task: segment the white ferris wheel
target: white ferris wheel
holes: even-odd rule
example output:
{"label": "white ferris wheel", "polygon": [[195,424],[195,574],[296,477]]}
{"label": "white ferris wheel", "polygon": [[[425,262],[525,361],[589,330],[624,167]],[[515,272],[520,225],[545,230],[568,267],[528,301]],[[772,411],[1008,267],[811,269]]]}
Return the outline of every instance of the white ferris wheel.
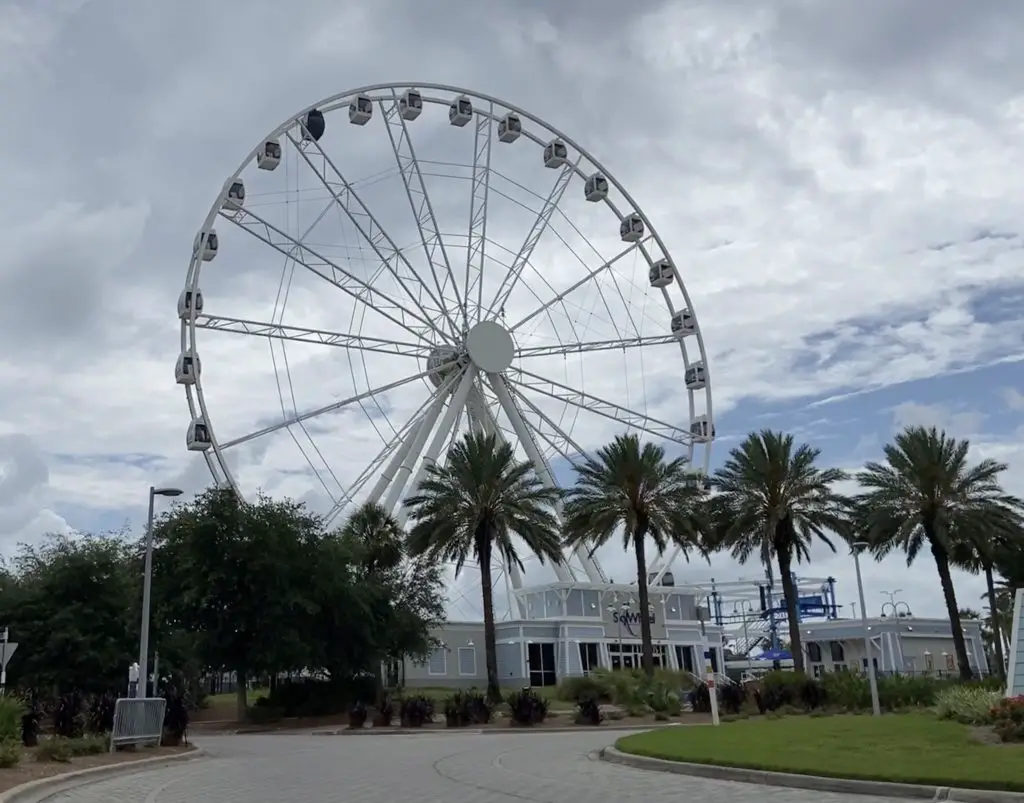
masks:
{"label": "white ferris wheel", "polygon": [[[571,465],[618,433],[632,431],[690,459],[695,475],[706,474],[714,432],[710,380],[703,337],[678,265],[629,192],[584,148],[536,115],[493,97],[448,85],[378,84],[337,94],[301,111],[261,138],[226,182],[196,235],[178,310],[182,330],[175,379],[184,387],[190,414],[186,447],[203,454],[216,483],[249,497],[260,488],[298,498],[315,486],[315,500],[330,522],[366,499],[376,500],[405,522],[402,500],[454,439],[472,427],[498,434],[553,485],[572,481]],[[579,550],[553,569],[557,582],[609,583],[597,560]],[[495,590],[504,587],[511,617],[513,596],[525,583],[518,568],[494,565]],[[240,382],[239,368],[265,366]],[[285,477],[284,488],[267,488],[276,478]]]}

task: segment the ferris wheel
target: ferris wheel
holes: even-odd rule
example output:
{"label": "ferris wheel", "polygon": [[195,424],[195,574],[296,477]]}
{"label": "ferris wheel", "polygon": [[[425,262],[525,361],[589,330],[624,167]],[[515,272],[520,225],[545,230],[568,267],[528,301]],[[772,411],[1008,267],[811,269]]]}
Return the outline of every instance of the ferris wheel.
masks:
{"label": "ferris wheel", "polygon": [[[703,337],[680,271],[647,216],[612,174],[575,141],[528,111],[480,93],[441,84],[377,84],[335,95],[301,111],[258,140],[223,186],[195,237],[184,288],[178,300],[181,339],[175,374],[188,402],[187,449],[203,454],[215,481],[248,497],[260,489],[316,501],[330,523],[365,500],[376,500],[405,523],[404,499],[456,438],[470,429],[493,433],[534,464],[541,480],[554,485],[572,482],[571,466],[615,435],[629,430],[689,458],[696,476],[706,474],[714,435],[710,380]],[[597,559],[580,549],[552,569],[559,582],[609,582]],[[496,591],[503,577],[510,617],[524,578],[516,566],[494,565]]]}

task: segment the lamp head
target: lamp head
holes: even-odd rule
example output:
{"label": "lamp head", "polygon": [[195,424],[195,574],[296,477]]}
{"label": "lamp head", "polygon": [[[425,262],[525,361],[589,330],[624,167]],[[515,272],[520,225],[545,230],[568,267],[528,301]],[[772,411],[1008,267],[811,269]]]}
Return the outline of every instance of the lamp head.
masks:
{"label": "lamp head", "polygon": [[169,487],[165,487],[163,488],[154,488],[152,492],[154,496],[175,497],[182,495],[184,493],[181,489]]}

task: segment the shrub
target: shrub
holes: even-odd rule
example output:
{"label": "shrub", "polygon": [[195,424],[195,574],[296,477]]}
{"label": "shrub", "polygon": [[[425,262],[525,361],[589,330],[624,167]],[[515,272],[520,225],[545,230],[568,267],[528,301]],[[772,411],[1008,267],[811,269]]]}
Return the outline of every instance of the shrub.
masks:
{"label": "shrub", "polygon": [[936,714],[943,719],[948,719],[968,725],[984,725],[993,723],[993,709],[997,708],[1003,696],[999,691],[992,691],[980,686],[964,685],[955,685],[940,690],[936,698]]}
{"label": "shrub", "polygon": [[53,715],[54,731],[55,735],[67,739],[75,738],[82,735],[85,730],[85,719],[82,713],[82,697],[77,691],[63,696],[58,701]]}
{"label": "shrub", "polygon": [[1024,741],[1024,696],[1019,696],[1012,698],[1002,698],[999,702],[991,711],[992,720],[995,731],[1003,742],[1019,742]]}
{"label": "shrub", "polygon": [[840,671],[825,674],[820,681],[831,704],[843,710],[853,711],[869,709],[871,705],[870,687],[866,676],[854,671]]}
{"label": "shrub", "polygon": [[36,760],[40,762],[49,762],[66,763],[70,762],[74,754],[72,747],[72,740],[61,736],[56,736],[45,740],[40,743],[36,751]]}
{"label": "shrub", "polygon": [[402,700],[399,712],[401,726],[415,728],[432,723],[435,711],[434,700],[422,695],[415,695]]}
{"label": "shrub", "polygon": [[0,768],[11,768],[17,765],[20,761],[22,754],[22,745],[16,740],[10,739],[6,739],[0,742]]}
{"label": "shrub", "polygon": [[604,715],[600,708],[600,701],[595,697],[581,699],[577,703],[577,712],[575,718],[576,724],[587,725],[600,725],[604,719]]}
{"label": "shrub", "polygon": [[563,679],[558,685],[556,692],[557,699],[569,702],[578,702],[585,699],[595,699],[607,702],[612,702],[612,685],[609,681],[608,673],[596,670],[585,676],[570,677]]}
{"label": "shrub", "polygon": [[362,728],[365,724],[368,714],[366,705],[359,700],[350,707],[348,714],[349,727],[355,729]]}
{"label": "shrub", "polygon": [[265,698],[261,698],[256,701],[256,704],[247,708],[246,713],[246,719],[253,724],[261,725],[276,722],[284,718],[284,709],[270,705],[264,704]]}
{"label": "shrub", "polygon": [[309,678],[286,679],[279,681],[267,696],[256,700],[255,706],[263,706],[280,710],[282,717],[312,717],[332,715],[346,711],[353,702],[368,704],[375,700],[375,695],[372,685],[372,678],[369,687],[360,677],[350,681]]}
{"label": "shrub", "polygon": [[112,694],[96,695],[90,700],[86,717],[86,730],[90,733],[107,733],[113,730],[116,699]]}
{"label": "shrub", "polygon": [[526,688],[511,693],[505,698],[510,717],[514,723],[521,725],[532,725],[542,723],[547,716],[548,704],[546,700],[538,695],[531,688]]}
{"label": "shrub", "polygon": [[35,747],[38,743],[38,734],[41,716],[41,712],[37,702],[34,698],[26,707],[26,709],[21,718],[21,738],[23,747]]}
{"label": "shrub", "polygon": [[26,711],[26,707],[23,701],[15,696],[0,697],[0,741],[18,740],[21,735],[22,723],[22,717]]}
{"label": "shrub", "polygon": [[73,757],[81,756],[102,754],[108,752],[109,748],[108,738],[105,735],[93,734],[69,740],[68,745]]}
{"label": "shrub", "polygon": [[743,705],[746,701],[746,688],[739,684],[725,684],[719,688],[718,694],[720,706],[726,714],[737,715],[741,710]]}
{"label": "shrub", "polygon": [[766,711],[777,711],[787,706],[802,708],[806,710],[813,710],[824,705],[828,697],[826,689],[816,680],[801,673],[785,671],[774,671],[766,674],[762,679],[762,688],[758,705]]}
{"label": "shrub", "polygon": [[163,725],[163,742],[169,746],[174,746],[182,743],[186,739],[189,722],[189,712],[184,695],[176,691],[169,691],[165,697],[166,703]]}
{"label": "shrub", "polygon": [[895,710],[903,708],[928,707],[935,705],[938,692],[950,683],[930,676],[919,676],[895,675],[878,678],[878,687],[880,704],[884,709]]}
{"label": "shrub", "polygon": [[444,711],[446,723],[449,727],[461,727],[486,724],[490,722],[493,714],[493,707],[484,694],[474,689],[470,689],[457,692],[445,700]]}
{"label": "shrub", "polygon": [[379,727],[387,727],[391,725],[394,717],[394,704],[390,695],[385,694],[375,713],[373,721],[374,726]]}

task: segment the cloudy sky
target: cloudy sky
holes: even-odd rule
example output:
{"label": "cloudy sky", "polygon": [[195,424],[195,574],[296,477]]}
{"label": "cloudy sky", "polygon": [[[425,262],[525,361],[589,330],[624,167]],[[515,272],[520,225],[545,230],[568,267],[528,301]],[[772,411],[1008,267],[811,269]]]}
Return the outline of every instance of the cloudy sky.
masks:
{"label": "cloudy sky", "polygon": [[[717,430],[711,467],[751,428],[783,428],[822,449],[822,463],[856,469],[903,425],[935,424],[972,441],[975,456],[1005,460],[1007,489],[1024,495],[1022,344],[1021,196],[1014,167],[1024,161],[1024,94],[1019,85],[1024,8],[1012,1],[894,0],[873,4],[805,0],[609,3],[402,2],[235,1],[0,0],[0,102],[9,123],[0,131],[0,264],[5,284],[0,325],[5,344],[0,535],[4,552],[51,531],[140,527],[150,482],[200,490],[209,480],[207,466],[183,447],[189,411],[172,371],[182,343],[175,305],[186,278],[192,241],[224,184],[265,135],[313,104],[360,86],[390,82],[451,84],[497,97],[542,118],[589,151],[620,184],[611,194],[623,212],[622,187],[637,201],[683,275],[705,338]],[[403,292],[351,220],[334,209],[308,236],[325,264],[332,260],[382,293],[372,310],[260,242],[242,225],[219,217],[220,253],[200,274],[207,314],[410,342],[381,311]],[[425,369],[414,357],[303,345],[200,330],[196,339],[210,421],[220,442]],[[368,404],[238,447],[228,459],[243,490],[292,495],[323,509],[427,399],[428,385],[419,379]],[[644,349],[530,358],[517,367],[684,428],[690,418],[678,348],[662,345]],[[515,332],[520,348],[664,334],[668,316],[634,252],[565,302]],[[610,210],[584,201],[575,178],[504,308],[506,323],[517,322],[624,248]],[[426,274],[426,259],[379,107],[366,127],[349,126],[346,109],[328,114],[322,149],[362,199],[415,274]],[[444,107],[429,106],[409,128],[450,262],[465,275],[475,126],[449,127]],[[495,144],[483,284],[491,298],[561,171],[544,169],[537,144]],[[313,165],[284,138],[287,156],[275,172],[244,169],[250,211],[295,238],[332,201]],[[919,615],[943,612],[933,568],[892,559],[866,572],[869,608],[895,588]],[[540,393],[529,397],[587,450],[622,427]],[[840,604],[856,599],[850,560],[819,551],[805,576],[838,578]],[[694,580],[752,578],[758,570],[716,559],[713,566],[677,566],[676,577]],[[612,550],[600,556],[609,574],[625,581],[631,561]],[[961,605],[980,607],[978,579],[957,577]],[[555,474],[568,476],[566,463],[553,454]]]}

